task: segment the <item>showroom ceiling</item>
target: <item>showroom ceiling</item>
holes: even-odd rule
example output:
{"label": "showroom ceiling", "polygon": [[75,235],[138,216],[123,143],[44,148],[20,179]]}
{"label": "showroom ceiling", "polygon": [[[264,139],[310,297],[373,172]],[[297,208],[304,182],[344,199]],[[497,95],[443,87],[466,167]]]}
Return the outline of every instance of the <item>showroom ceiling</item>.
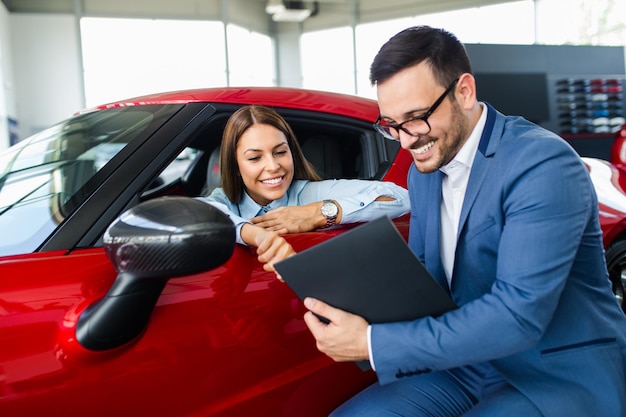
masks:
{"label": "showroom ceiling", "polygon": [[[87,12],[92,8],[97,10],[101,9],[100,4],[113,3],[108,0],[2,0],[9,12],[14,13],[72,13],[78,8]],[[385,2],[385,9],[395,8],[416,7],[430,9],[446,9],[461,8],[512,1],[513,0],[391,0]],[[181,0],[133,0],[133,9],[144,9],[145,13],[149,14],[162,9],[166,11],[176,4],[180,4]],[[380,9],[381,5],[380,0],[357,0],[359,9],[365,11],[369,9]],[[319,3],[342,4],[347,6],[352,5],[353,0],[318,0]],[[219,0],[188,0],[181,3],[195,3],[198,7],[202,7],[204,3],[219,3]],[[246,0],[253,2],[267,2],[267,0]],[[303,1],[304,5],[315,3],[312,1]]]}

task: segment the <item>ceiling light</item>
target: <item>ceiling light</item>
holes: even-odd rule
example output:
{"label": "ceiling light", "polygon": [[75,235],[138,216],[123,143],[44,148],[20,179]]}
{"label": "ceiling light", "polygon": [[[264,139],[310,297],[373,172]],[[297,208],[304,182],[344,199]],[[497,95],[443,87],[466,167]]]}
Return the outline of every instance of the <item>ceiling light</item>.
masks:
{"label": "ceiling light", "polygon": [[268,0],[267,4],[265,8],[266,13],[273,15],[277,13],[281,13],[285,11],[286,9],[285,4],[284,6],[283,0]]}
{"label": "ceiling light", "polygon": [[276,22],[303,22],[308,18],[316,15],[320,9],[317,1],[312,1],[312,8],[309,7],[311,2],[301,1],[268,0],[265,8],[266,12],[272,16],[272,20]]}
{"label": "ceiling light", "polygon": [[273,21],[280,22],[302,22],[308,18],[311,14],[311,9],[285,9],[285,10],[273,14],[272,17]]}

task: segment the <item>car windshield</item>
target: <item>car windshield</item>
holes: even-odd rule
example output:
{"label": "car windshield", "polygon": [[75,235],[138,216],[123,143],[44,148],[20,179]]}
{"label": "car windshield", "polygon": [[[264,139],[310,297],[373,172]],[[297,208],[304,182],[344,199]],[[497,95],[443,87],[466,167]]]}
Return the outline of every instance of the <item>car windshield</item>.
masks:
{"label": "car windshield", "polygon": [[134,138],[148,126],[153,118],[153,112],[120,108],[92,112],[78,115],[24,140],[0,153],[0,243],[0,256],[31,252],[37,249],[77,205],[82,204],[88,193],[78,193],[85,184]]}

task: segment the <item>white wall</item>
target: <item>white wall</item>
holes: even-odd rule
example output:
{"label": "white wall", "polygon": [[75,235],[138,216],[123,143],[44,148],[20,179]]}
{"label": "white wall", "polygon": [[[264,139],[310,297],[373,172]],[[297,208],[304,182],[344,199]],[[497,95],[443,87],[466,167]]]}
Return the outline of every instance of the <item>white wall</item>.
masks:
{"label": "white wall", "polygon": [[17,99],[16,106],[19,117],[19,140],[23,139],[67,118],[84,107],[81,63],[77,22],[73,15],[30,14],[11,14],[9,18],[10,36],[12,47],[12,65],[15,75],[15,95]]}

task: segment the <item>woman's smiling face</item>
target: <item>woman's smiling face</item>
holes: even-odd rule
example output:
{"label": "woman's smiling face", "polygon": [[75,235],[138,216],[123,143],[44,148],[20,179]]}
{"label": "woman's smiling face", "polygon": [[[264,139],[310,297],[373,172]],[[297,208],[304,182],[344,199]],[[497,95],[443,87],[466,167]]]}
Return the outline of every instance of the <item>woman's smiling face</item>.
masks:
{"label": "woman's smiling face", "polygon": [[293,158],[285,135],[275,127],[265,124],[255,124],[246,130],[237,143],[236,154],[238,167],[246,191],[254,201],[261,205],[266,205],[275,200],[282,198],[291,184],[294,176]]}

